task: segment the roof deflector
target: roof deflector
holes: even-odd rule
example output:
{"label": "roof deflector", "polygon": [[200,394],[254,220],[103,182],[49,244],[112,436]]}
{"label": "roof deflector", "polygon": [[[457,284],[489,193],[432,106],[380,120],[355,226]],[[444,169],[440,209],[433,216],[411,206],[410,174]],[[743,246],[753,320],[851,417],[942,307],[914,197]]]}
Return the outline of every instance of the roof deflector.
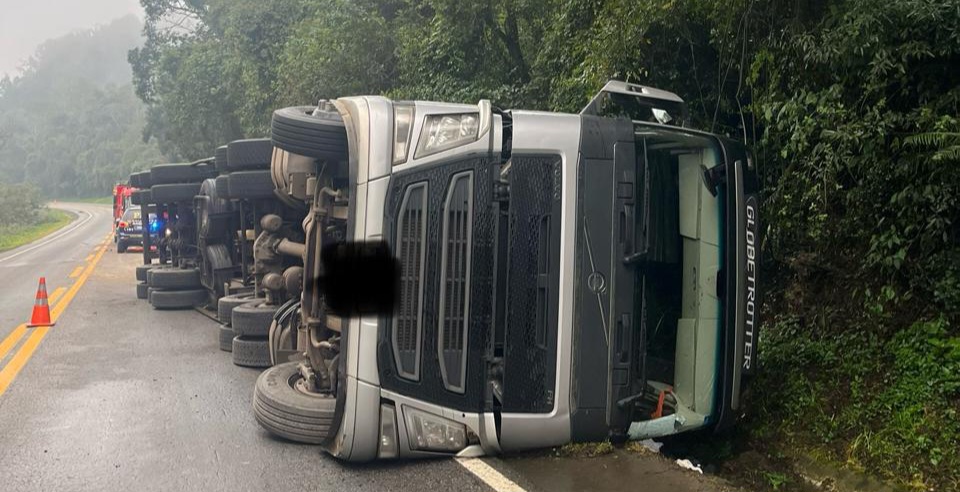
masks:
{"label": "roof deflector", "polygon": [[682,98],[671,92],[645,86],[610,79],[604,86],[581,111],[580,115],[587,115],[628,118],[634,121],[640,121],[681,126],[686,126],[687,120],[687,113],[686,106]]}

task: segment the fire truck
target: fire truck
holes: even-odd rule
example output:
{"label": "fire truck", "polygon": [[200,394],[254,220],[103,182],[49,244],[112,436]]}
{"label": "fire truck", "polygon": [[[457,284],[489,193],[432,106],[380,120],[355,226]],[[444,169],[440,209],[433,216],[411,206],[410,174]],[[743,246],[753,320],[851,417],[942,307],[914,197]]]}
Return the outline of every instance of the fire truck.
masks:
{"label": "fire truck", "polygon": [[137,190],[137,188],[126,184],[116,184],[113,189],[113,225],[115,230],[124,212],[131,205],[130,198],[133,191]]}

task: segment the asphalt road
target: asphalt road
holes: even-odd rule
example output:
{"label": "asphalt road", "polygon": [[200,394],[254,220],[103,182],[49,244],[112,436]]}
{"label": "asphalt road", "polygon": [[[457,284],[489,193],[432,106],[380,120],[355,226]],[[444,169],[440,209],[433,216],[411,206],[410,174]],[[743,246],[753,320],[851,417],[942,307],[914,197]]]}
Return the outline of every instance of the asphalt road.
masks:
{"label": "asphalt road", "polygon": [[[461,463],[453,459],[350,465],[332,459],[315,446],[300,445],[273,438],[256,425],[250,407],[253,384],[260,371],[233,366],[229,354],[217,350],[216,323],[194,311],[157,311],[135,297],[134,267],[142,260],[138,253],[118,255],[109,237],[111,214],[106,206],[63,204],[81,215],[77,222],[49,238],[0,256],[0,343],[9,346],[0,360],[0,491],[141,491],[382,490],[431,491],[635,490],[640,483],[646,491],[726,490],[727,485],[680,469],[663,458],[620,453],[594,460],[558,459],[549,454]],[[46,274],[49,291],[64,287],[53,305],[56,327],[27,330],[14,344],[8,342],[30,315],[38,276]]]}
{"label": "asphalt road", "polygon": [[21,323],[29,321],[40,276],[45,276],[49,295],[61,287],[67,288],[74,281],[70,277],[92,252],[94,248],[111,232],[112,208],[101,205],[63,203],[51,205],[77,215],[77,219],[62,229],[40,240],[0,254],[0,341]]}

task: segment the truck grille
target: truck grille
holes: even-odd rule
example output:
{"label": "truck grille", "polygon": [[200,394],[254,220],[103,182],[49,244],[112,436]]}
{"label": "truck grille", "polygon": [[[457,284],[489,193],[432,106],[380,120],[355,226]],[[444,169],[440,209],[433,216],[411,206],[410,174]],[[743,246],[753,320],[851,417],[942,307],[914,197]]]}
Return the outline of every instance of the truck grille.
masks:
{"label": "truck grille", "polygon": [[425,248],[425,217],[427,210],[427,183],[417,183],[407,188],[402,204],[399,216],[397,244],[397,255],[400,259],[401,270],[399,300],[397,312],[394,318],[393,341],[397,357],[397,365],[400,375],[409,379],[419,379],[423,292],[421,282]]}
{"label": "truck grille", "polygon": [[556,156],[514,156],[510,179],[509,239],[507,291],[501,294],[506,298],[506,324],[504,360],[504,391],[503,412],[550,412],[554,402],[558,298],[559,246],[559,227],[551,226],[560,220],[561,160]]}
{"label": "truck grille", "polygon": [[465,361],[465,343],[468,326],[468,302],[470,287],[470,276],[469,267],[471,246],[473,174],[471,170],[454,176],[449,187],[444,208],[441,261],[442,283],[440,302],[441,321],[440,322],[441,370],[445,387],[453,391],[463,392],[464,387],[463,365]]}

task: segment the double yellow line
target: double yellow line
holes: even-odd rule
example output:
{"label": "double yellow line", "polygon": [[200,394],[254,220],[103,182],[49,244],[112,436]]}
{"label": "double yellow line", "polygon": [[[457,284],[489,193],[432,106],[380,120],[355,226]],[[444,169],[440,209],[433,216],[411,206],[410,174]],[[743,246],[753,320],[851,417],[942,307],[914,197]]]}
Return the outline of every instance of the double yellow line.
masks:
{"label": "double yellow line", "polygon": [[[0,371],[0,396],[2,396],[19,373],[29,360],[51,327],[46,326],[28,329],[26,323],[20,325],[9,334],[0,344],[0,361],[6,356],[29,331],[30,335],[5,366]],[[63,287],[57,288],[50,297],[51,308],[51,321],[56,322],[90,276],[110,244],[112,234],[107,236],[106,241],[100,245],[98,250],[90,257],[87,265],[79,267],[82,271],[76,281],[65,292]]]}

